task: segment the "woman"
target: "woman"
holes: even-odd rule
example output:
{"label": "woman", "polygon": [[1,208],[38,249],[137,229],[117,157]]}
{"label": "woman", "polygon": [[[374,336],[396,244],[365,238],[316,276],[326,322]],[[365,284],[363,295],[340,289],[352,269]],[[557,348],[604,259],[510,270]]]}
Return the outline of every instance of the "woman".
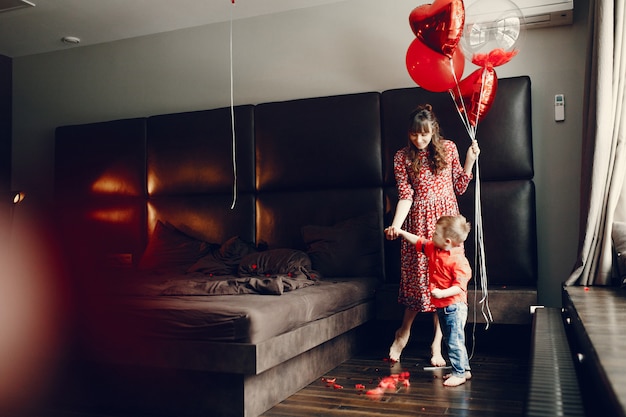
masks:
{"label": "woman", "polygon": [[[391,226],[385,229],[386,239],[397,239],[400,228],[431,240],[437,219],[444,215],[454,216],[460,214],[456,196],[465,192],[472,178],[472,169],[480,151],[477,142],[473,141],[467,152],[464,165],[461,166],[457,149],[454,142],[441,138],[439,124],[430,104],[425,104],[412,112],[409,117],[408,144],[396,152],[394,159],[394,171],[398,192],[398,202]],[[435,309],[431,302],[428,286],[428,266],[426,257],[419,253],[404,239],[401,244],[401,272],[398,302],[405,307],[403,320],[400,328],[395,332],[395,339],[390,348],[389,357],[392,361],[398,361],[403,350],[409,339],[412,324],[418,312],[434,313]],[[431,365],[444,367],[446,363],[441,352],[442,333],[439,326],[437,315],[433,313],[434,327],[434,337],[431,346]]]}

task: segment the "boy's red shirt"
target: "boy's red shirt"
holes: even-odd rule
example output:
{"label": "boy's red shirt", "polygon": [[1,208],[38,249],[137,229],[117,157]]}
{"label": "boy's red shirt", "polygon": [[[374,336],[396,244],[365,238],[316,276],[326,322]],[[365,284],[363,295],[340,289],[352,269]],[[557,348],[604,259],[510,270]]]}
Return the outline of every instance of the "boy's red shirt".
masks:
{"label": "boy's red shirt", "polygon": [[423,253],[428,257],[429,279],[429,290],[436,288],[445,289],[455,286],[461,287],[462,292],[454,296],[438,299],[431,296],[431,301],[436,308],[442,308],[459,302],[463,302],[467,304],[467,287],[472,275],[471,268],[465,254],[463,247],[455,247],[448,251],[436,247],[432,240],[420,238],[416,244],[416,250]]}

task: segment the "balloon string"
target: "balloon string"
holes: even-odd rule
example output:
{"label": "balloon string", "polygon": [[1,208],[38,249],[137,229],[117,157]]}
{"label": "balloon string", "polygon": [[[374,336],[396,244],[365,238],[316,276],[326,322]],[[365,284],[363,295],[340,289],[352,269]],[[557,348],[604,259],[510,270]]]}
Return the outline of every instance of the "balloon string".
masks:
{"label": "balloon string", "polygon": [[[488,296],[488,285],[486,273],[486,260],[484,246],[484,237],[483,232],[481,196],[478,158],[476,161],[476,208],[478,211],[477,219],[479,219],[479,225],[477,229],[477,235],[479,235],[479,245],[478,245],[480,256],[480,277],[482,293],[482,297],[480,301],[481,305],[481,311],[486,322],[486,329],[489,329],[489,321],[493,322],[492,314],[489,307]],[[482,76],[481,89],[479,98],[483,98],[483,91],[486,79],[486,71],[482,71]],[[476,122],[474,128],[474,137],[476,137],[479,121],[477,116]],[[482,102],[479,101],[478,107],[479,115],[481,111]]]}
{"label": "balloon string", "polygon": [[494,321],[489,307],[488,294],[488,283],[486,271],[486,260],[484,246],[484,241],[482,217],[479,164],[477,158],[476,162],[475,189],[475,247],[476,249],[475,264],[476,275],[478,279],[475,282],[479,280],[482,292],[482,296],[479,302],[481,305],[481,311],[486,323],[486,329],[488,329],[490,322]]}
{"label": "balloon string", "polygon": [[454,93],[452,89],[449,90],[451,96],[455,104],[455,108],[456,108],[460,118],[463,123],[466,130],[471,139],[473,140],[475,139],[475,135],[473,131],[469,122],[469,118],[467,110],[460,90],[459,81],[457,77],[455,72],[452,57],[449,60],[452,75],[453,75],[456,87],[457,88],[458,100],[461,106],[456,105],[457,101],[455,97]]}
{"label": "balloon string", "polygon": [[[230,16],[230,33],[229,35],[230,39],[229,43],[230,59],[230,102],[231,124],[232,146],[232,155],[233,177],[233,196],[232,203],[230,208],[231,210],[235,208],[237,197],[237,175],[236,152],[235,116],[234,111],[233,77],[233,33],[232,29],[233,23],[233,18],[232,9],[231,7]],[[236,0],[232,0],[233,6]]]}
{"label": "balloon string", "polygon": [[483,70],[481,74],[481,80],[480,93],[478,103],[478,112],[474,131],[476,136],[479,123],[479,119],[478,115],[482,115],[485,106],[482,101],[485,85],[487,81],[487,76],[488,72],[487,72],[484,67]]}
{"label": "balloon string", "polygon": [[[485,320],[487,329],[493,320],[488,301],[488,283],[486,271],[486,265],[484,245],[482,216],[480,176],[478,158],[475,164],[475,253],[474,267],[477,279],[474,280],[475,292],[479,280],[482,293],[479,303],[481,304],[481,312]],[[459,83],[453,68],[452,58],[450,61],[451,68],[457,89],[458,98],[461,104],[462,111],[457,104],[453,90],[451,88],[449,91],[461,119],[471,140],[476,140],[477,128],[473,128],[469,121],[469,117],[460,89]],[[481,90],[484,83],[484,81],[481,85]],[[476,308],[473,313],[476,314]]]}
{"label": "balloon string", "polygon": [[473,139],[472,134],[471,128],[469,127],[469,123],[465,115],[466,113],[465,106],[462,99],[459,89],[459,100],[461,101],[461,105],[462,109],[461,110],[457,104],[456,106],[457,100],[456,102],[456,97],[454,91],[450,88],[449,92],[455,104],[454,108],[455,107],[460,118],[466,130],[466,131],[470,137],[470,139]]}

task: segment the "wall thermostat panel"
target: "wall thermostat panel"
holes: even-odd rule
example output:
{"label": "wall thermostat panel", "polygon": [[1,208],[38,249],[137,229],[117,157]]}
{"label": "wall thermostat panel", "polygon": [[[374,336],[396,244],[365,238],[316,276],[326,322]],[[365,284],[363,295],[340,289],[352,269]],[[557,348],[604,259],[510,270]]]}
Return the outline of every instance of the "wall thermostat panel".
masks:
{"label": "wall thermostat panel", "polygon": [[555,121],[564,121],[565,119],[564,109],[565,103],[563,94],[556,94],[555,97],[555,101],[554,106],[555,110]]}

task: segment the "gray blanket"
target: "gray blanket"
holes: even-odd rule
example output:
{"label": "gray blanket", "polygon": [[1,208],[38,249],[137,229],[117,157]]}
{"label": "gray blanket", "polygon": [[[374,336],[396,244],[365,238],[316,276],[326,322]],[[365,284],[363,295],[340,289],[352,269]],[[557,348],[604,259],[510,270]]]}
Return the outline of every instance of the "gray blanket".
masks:
{"label": "gray blanket", "polygon": [[193,278],[189,278],[184,280],[166,281],[160,295],[214,295],[259,294],[280,295],[285,292],[313,285],[314,281],[309,280],[306,276],[298,277],[293,277],[286,275],[276,275],[267,277],[246,276],[242,277],[238,276],[224,276]]}

